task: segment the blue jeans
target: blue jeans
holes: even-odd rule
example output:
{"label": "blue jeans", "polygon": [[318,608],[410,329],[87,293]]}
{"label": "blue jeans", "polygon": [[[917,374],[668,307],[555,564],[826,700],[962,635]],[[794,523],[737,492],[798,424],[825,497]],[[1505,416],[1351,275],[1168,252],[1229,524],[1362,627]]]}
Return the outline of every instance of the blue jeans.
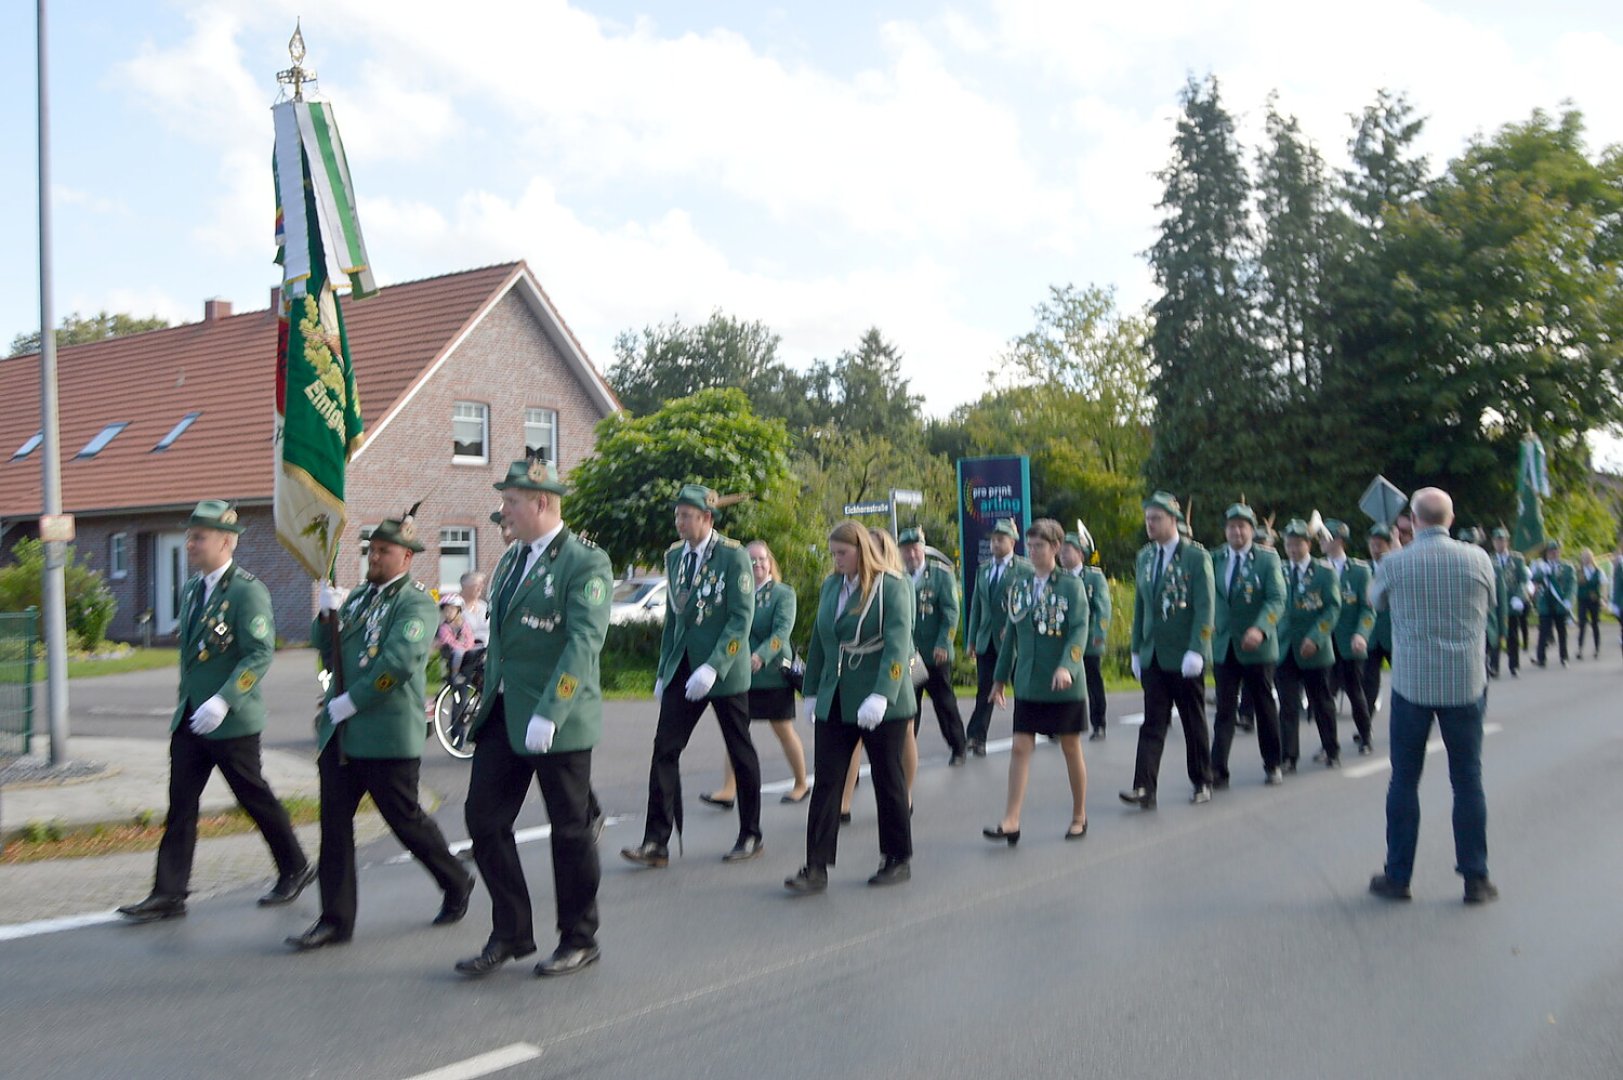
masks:
{"label": "blue jeans", "polygon": [[1387,796],[1387,855],[1385,874],[1390,881],[1405,886],[1411,879],[1420,821],[1418,790],[1432,723],[1435,718],[1446,750],[1453,793],[1453,825],[1456,853],[1456,871],[1466,877],[1487,877],[1486,807],[1481,778],[1481,753],[1486,695],[1470,705],[1441,707],[1415,705],[1395,692],[1391,694],[1390,735],[1392,773]]}

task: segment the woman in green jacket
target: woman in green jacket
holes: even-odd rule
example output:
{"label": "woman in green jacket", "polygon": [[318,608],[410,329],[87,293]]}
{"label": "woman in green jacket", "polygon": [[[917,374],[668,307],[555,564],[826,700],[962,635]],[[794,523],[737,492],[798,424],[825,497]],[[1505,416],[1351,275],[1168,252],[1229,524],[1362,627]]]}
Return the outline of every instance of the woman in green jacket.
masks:
{"label": "woman in green jacket", "polygon": [[[767,543],[755,539],[747,548],[756,587],[755,610],[750,632],[752,677],[749,695],[749,716],[752,721],[769,721],[783,749],[794,779],[794,787],[779,800],[784,803],[800,803],[809,792],[803,747],[794,726],[796,696],[785,675],[785,667],[793,661],[794,654],[790,639],[797,613],[797,597],[793,588],[782,582],[781,571]],[[700,795],[701,801],[724,810],[731,810],[736,796],[736,780],[729,757],[724,754],[724,780],[717,792]]]}
{"label": "woman in green jacket", "polygon": [[834,572],[823,583],[805,671],[806,711],[815,724],[815,780],[808,815],[806,864],[784,884],[790,891],[804,894],[826,891],[828,866],[834,865],[838,838],[840,792],[853,749],[860,743],[867,750],[875,793],[882,864],[868,882],[876,887],[908,881],[912,848],[903,755],[916,705],[908,672],[912,646],[913,598],[908,580],[885,568],[866,529],[850,519],[837,524],[828,537]]}
{"label": "woman in green jacket", "polygon": [[1073,801],[1073,815],[1064,839],[1079,840],[1087,833],[1086,770],[1079,733],[1089,724],[1084,664],[1089,625],[1089,607],[1086,589],[1080,579],[1058,568],[1056,559],[1065,536],[1060,525],[1052,519],[1040,519],[1027,528],[1026,545],[1030,568],[1010,584],[1006,593],[1008,627],[994,674],[993,699],[998,708],[1006,708],[1006,690],[1012,685],[1014,696],[1013,738],[1005,815],[997,827],[982,829],[986,839],[1016,845],[1021,835],[1021,813],[1037,734],[1057,737],[1065,758]]}

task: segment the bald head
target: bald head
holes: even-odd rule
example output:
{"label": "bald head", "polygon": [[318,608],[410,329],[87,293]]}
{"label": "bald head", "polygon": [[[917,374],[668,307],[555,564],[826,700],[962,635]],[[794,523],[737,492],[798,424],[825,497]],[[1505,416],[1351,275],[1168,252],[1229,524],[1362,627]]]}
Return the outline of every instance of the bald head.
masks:
{"label": "bald head", "polygon": [[1454,519],[1452,499],[1444,490],[1433,487],[1419,489],[1411,498],[1410,504],[1418,523],[1423,527],[1449,527]]}

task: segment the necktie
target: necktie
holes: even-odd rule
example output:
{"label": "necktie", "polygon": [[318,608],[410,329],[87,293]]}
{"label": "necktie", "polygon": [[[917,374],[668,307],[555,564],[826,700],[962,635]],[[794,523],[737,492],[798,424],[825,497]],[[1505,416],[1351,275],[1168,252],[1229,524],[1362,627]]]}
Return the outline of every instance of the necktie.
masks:
{"label": "necktie", "polygon": [[530,548],[526,546],[522,551],[516,554],[514,565],[498,594],[495,609],[495,618],[498,623],[504,619],[508,606],[522,579],[529,560]]}
{"label": "necktie", "polygon": [[1158,546],[1156,563],[1152,585],[1158,587],[1162,577],[1165,555],[1165,549]]}
{"label": "necktie", "polygon": [[195,640],[197,632],[201,625],[203,609],[206,605],[207,591],[206,580],[200,579],[190,614],[188,629],[188,634]]}
{"label": "necktie", "polygon": [[1228,592],[1231,597],[1233,596],[1238,579],[1240,556],[1236,553],[1231,555],[1229,571]]}
{"label": "necktie", "polygon": [[1292,589],[1293,593],[1300,593],[1301,575],[1300,567],[1297,564],[1293,564],[1292,573]]}
{"label": "necktie", "polygon": [[1000,579],[1002,570],[1002,562],[994,561],[991,571],[990,579],[990,583],[995,586]]}
{"label": "necktie", "polygon": [[1034,602],[1040,601],[1047,583],[1048,578],[1037,578],[1034,583],[1033,598]]}
{"label": "necktie", "polygon": [[697,552],[690,550],[684,555],[682,587],[691,587],[696,572],[697,558]]}

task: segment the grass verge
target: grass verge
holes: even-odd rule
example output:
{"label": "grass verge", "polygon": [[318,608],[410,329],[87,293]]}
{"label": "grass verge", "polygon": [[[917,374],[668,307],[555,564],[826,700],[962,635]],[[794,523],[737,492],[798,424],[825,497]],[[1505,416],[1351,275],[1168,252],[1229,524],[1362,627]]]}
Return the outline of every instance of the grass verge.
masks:
{"label": "grass verge", "polygon": [[[153,811],[142,811],[126,824],[106,823],[80,828],[70,828],[59,822],[30,821],[0,852],[0,864],[14,864],[156,850],[163,833],[163,814]],[[198,838],[207,839],[252,832],[256,826],[239,806],[225,812],[199,817]],[[319,820],[319,802],[317,798],[292,797],[281,800],[296,827]],[[362,802],[362,812],[373,809],[369,795]]]}

